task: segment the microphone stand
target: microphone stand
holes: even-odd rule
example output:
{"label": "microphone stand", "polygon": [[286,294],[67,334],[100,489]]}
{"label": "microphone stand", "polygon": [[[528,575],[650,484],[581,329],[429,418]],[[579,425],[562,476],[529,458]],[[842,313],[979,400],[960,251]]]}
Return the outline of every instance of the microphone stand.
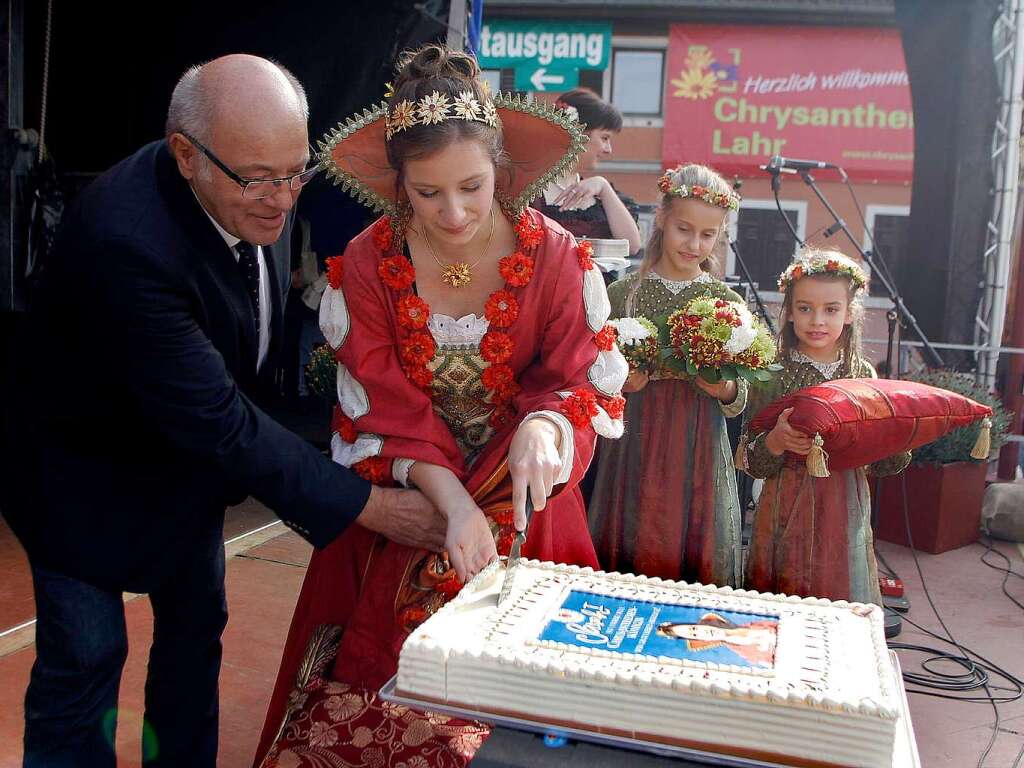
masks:
{"label": "microphone stand", "polygon": [[[933,367],[943,367],[942,358],[926,337],[915,318],[903,302],[892,282],[888,280],[882,270],[876,268],[872,255],[863,249],[850,231],[845,222],[838,214],[819,189],[809,170],[799,170],[799,174],[834,219],[834,226],[829,228],[833,232],[842,230],[865,262],[869,265],[873,279],[877,278],[885,289],[904,325],[910,328],[921,341],[926,356]],[[773,190],[778,172],[773,171]],[[845,171],[839,170],[845,175]]]}

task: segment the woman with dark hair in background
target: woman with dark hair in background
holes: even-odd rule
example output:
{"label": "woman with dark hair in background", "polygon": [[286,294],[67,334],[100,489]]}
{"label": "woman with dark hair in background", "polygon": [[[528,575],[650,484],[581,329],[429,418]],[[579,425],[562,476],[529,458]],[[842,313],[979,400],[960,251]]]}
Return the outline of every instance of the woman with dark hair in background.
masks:
{"label": "woman with dark hair in background", "polygon": [[641,239],[634,212],[628,206],[635,204],[622,198],[604,176],[592,175],[582,178],[580,174],[593,174],[600,161],[612,157],[612,135],[620,132],[623,124],[622,116],[617,108],[586,88],[578,88],[561,95],[554,105],[567,112],[582,124],[589,139],[586,150],[581,154],[575,167],[552,181],[534,202],[533,207],[558,222],[576,236],[591,239],[619,239],[629,241],[628,252],[631,257],[641,249]]}

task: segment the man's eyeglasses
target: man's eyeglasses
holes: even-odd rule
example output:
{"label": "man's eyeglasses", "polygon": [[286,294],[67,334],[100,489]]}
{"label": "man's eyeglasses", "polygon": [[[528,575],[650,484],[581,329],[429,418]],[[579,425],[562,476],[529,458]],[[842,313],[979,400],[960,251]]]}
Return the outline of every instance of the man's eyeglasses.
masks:
{"label": "man's eyeglasses", "polygon": [[247,179],[234,172],[209,149],[188,133],[181,133],[208,158],[230,179],[242,188],[242,198],[252,200],[261,199],[274,195],[284,184],[293,192],[298,191],[314,177],[320,169],[318,164],[291,176],[272,179]]}

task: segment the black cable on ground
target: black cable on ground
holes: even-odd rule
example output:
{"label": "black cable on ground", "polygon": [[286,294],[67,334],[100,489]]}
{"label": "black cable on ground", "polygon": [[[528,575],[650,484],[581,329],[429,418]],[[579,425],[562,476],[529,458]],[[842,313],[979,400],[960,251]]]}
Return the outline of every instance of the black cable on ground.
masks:
{"label": "black cable on ground", "polygon": [[[995,548],[992,539],[986,535],[979,540],[978,544],[987,550],[981,556],[981,562],[988,567],[1001,572],[1005,573],[1001,586],[1002,590],[1005,596],[1024,611],[1024,604],[1008,592],[1007,587],[1007,583],[1011,575],[1024,581],[1024,575],[1013,570],[1010,559],[1002,552]],[[985,560],[990,554],[994,554],[1001,558],[1006,564],[1004,567]]]}
{"label": "black cable on ground", "polygon": [[[908,692],[963,701],[990,703],[996,716],[989,742],[979,758],[977,766],[981,768],[995,744],[1001,725],[1001,717],[998,704],[1012,702],[1024,696],[1024,683],[979,654],[964,647],[955,639],[939,613],[931,596],[913,542],[910,525],[905,476],[901,476],[901,485],[905,532],[922,588],[933,613],[946,634],[944,638],[903,617],[903,619],[928,635],[956,647],[960,652],[960,657],[938,649],[903,643],[889,643],[890,648],[935,654],[920,664],[927,674],[902,672],[904,680],[923,686],[924,689],[908,689]],[[1003,697],[994,696],[989,685],[991,671],[1009,682],[1013,687],[1005,690],[1015,691],[1014,695]],[[953,674],[936,671],[930,667],[940,661],[950,662],[966,669],[965,673]],[[956,696],[933,691],[966,691],[975,690],[980,687],[986,692],[984,697]],[[973,661],[971,655],[985,663]]]}

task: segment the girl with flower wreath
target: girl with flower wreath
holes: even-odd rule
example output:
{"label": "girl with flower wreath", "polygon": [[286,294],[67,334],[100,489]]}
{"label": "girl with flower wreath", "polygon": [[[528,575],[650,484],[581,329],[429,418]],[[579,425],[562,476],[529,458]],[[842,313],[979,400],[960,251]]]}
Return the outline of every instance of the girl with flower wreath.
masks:
{"label": "girl with flower wreath", "polygon": [[402,57],[388,102],[337,128],[321,143],[321,159],[334,181],[386,214],[351,242],[343,256],[331,260],[320,316],[325,338],[336,351],[338,398],[331,445],[334,458],[379,484],[414,485],[433,501],[448,522],[444,554],[404,547],[355,527],[313,558],[297,605],[258,754],[265,766],[302,764],[295,757],[316,754],[317,765],[464,765],[489,731],[483,726],[379,702],[376,692],[397,670],[397,655],[405,637],[498,555],[507,555],[516,529],[523,529],[527,494],[536,509],[522,553],[529,558],[597,566],[577,485],[589,464],[597,434],[615,438],[623,432],[621,387],[629,369],[606,326],[609,310],[606,289],[589,251],[560,226],[525,206],[545,184],[571,164],[585,142],[577,124],[550,107],[487,94],[474,59],[434,44]]}
{"label": "girl with flower wreath", "polygon": [[773,429],[751,435],[748,424],[766,405],[799,389],[839,378],[877,378],[874,368],[862,357],[860,324],[867,277],[858,264],[836,249],[805,248],[778,280],[784,298],[780,314],[779,363],[784,367],[766,387],[752,392],[737,457],[748,475],[766,480],[756,505],[746,566],[745,587],[759,591],[881,604],[870,519],[870,499],[866,473],[880,476],[900,473],[910,462],[910,452],[902,452],[867,467],[833,472],[828,478],[811,477],[802,458],[810,451],[812,441],[787,423],[791,408],[783,411]]}
{"label": "girl with flower wreath", "polygon": [[[629,427],[623,440],[601,444],[596,485],[588,510],[590,528],[601,565],[606,569],[709,584],[739,586],[740,559],[740,516],[736,477],[724,418],[742,413],[747,397],[747,381],[709,383],[699,377],[683,380],[664,367],[651,372],[633,371],[627,381],[625,419]],[[728,213],[738,207],[738,198],[720,174],[702,165],[687,164],[666,172],[658,184],[662,195],[651,236],[638,271],[608,287],[613,317],[665,317],[700,296],[739,302],[743,300],[710,273],[714,248],[724,234]]]}

